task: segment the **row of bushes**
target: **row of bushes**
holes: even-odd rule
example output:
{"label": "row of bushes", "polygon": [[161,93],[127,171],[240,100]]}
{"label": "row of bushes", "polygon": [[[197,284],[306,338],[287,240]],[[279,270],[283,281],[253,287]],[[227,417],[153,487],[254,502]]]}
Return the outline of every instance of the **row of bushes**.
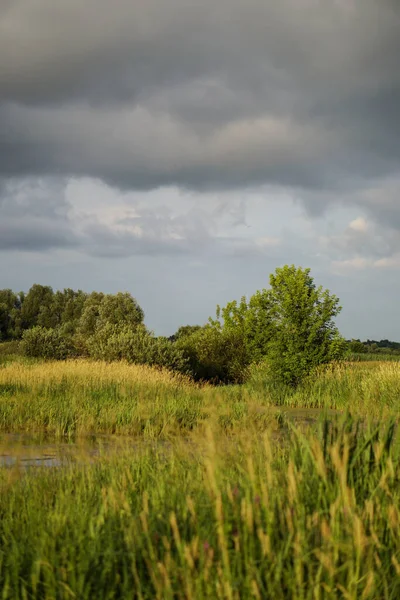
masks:
{"label": "row of bushes", "polygon": [[[256,292],[248,301],[244,296],[240,302],[230,302],[223,308],[217,307],[216,318],[210,318],[208,324],[202,327],[183,327],[171,338],[157,338],[147,330],[143,322],[144,314],[134,298],[129,294],[106,295],[95,293],[88,295],[66,292],[53,295],[49,292],[50,302],[47,310],[39,310],[36,325],[25,330],[22,336],[22,349],[26,356],[60,359],[76,356],[85,356],[110,361],[124,359],[130,362],[168,368],[190,374],[194,379],[228,383],[240,383],[244,381],[250,364],[268,361],[273,378],[287,385],[296,386],[318,366],[341,358],[346,350],[345,343],[333,321],[341,309],[338,298],[315,284],[309,269],[297,268],[293,265],[277,269],[270,277],[270,288]],[[29,297],[22,303],[21,314],[32,304]],[[33,288],[27,296],[34,294],[36,311],[39,290]],[[71,319],[71,310],[76,318]]]}
{"label": "row of bushes", "polygon": [[38,326],[26,331],[23,336],[20,346],[22,353],[28,357],[58,360],[83,356],[109,361],[122,360],[137,364],[142,364],[169,369],[190,375],[197,380],[206,380],[216,382],[243,382],[246,374],[246,368],[249,362],[246,358],[246,351],[242,341],[235,332],[220,332],[208,326],[201,328],[193,334],[182,337],[176,341],[171,341],[166,338],[152,336],[142,325],[136,328],[107,324],[92,335],[86,338],[80,335],[66,335],[58,329],[48,329]]}

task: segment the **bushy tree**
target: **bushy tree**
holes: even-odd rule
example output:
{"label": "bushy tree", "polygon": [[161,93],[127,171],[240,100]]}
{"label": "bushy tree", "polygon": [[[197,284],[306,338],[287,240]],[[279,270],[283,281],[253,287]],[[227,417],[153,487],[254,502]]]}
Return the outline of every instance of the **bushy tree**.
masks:
{"label": "bushy tree", "polygon": [[87,336],[92,335],[106,325],[127,325],[134,328],[142,323],[144,319],[144,313],[134,297],[128,293],[118,293],[114,295],[94,292],[86,298],[79,323],[78,328],[79,333]]}
{"label": "bushy tree", "polygon": [[262,359],[267,355],[270,341],[273,333],[271,309],[271,301],[269,291],[265,290],[258,291],[247,301],[246,297],[242,297],[239,303],[235,301],[230,302],[224,307],[217,306],[216,318],[208,320],[212,327],[218,330],[228,332],[235,332],[236,336],[242,338],[242,344],[245,344],[247,358],[252,362],[256,362]]}
{"label": "bushy tree", "polygon": [[4,341],[15,338],[17,334],[16,329],[16,315],[20,306],[20,300],[17,294],[16,294],[9,289],[0,290],[0,341]]}
{"label": "bushy tree", "polygon": [[93,292],[88,295],[84,302],[77,329],[79,334],[83,336],[89,336],[95,333],[99,316],[99,307],[104,297],[103,293]]}
{"label": "bushy tree", "polygon": [[347,346],[348,350],[352,353],[367,353],[368,349],[366,345],[359,340],[357,340],[353,339],[353,340],[347,342]]}
{"label": "bushy tree", "polygon": [[345,343],[334,323],[334,319],[339,313],[341,309],[338,298],[327,290],[316,286],[310,274],[310,269],[297,268],[293,265],[276,269],[275,273],[270,276],[270,286],[269,295],[271,306],[271,317],[273,332],[269,346],[268,358],[273,376],[285,383],[295,386],[317,366],[342,357],[345,350]]}
{"label": "bushy tree", "polygon": [[43,306],[38,315],[38,325],[49,328],[60,328],[64,333],[73,334],[76,330],[82,314],[83,308],[87,295],[80,290],[76,291],[69,288],[60,291],[56,291],[49,303]]}
{"label": "bushy tree", "polygon": [[39,315],[48,309],[52,303],[54,294],[53,289],[49,286],[43,286],[38,284],[34,284],[24,298],[21,308],[21,324],[23,330],[32,328],[39,324]]}
{"label": "bushy tree", "polygon": [[24,355],[30,357],[57,360],[63,360],[72,357],[76,355],[76,350],[71,337],[62,334],[59,329],[52,329],[36,326],[24,332],[22,337],[21,348]]}

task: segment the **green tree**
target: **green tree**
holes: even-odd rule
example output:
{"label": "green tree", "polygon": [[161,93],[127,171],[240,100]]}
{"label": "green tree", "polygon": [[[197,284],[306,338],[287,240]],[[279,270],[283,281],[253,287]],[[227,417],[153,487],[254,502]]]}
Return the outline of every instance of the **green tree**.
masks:
{"label": "green tree", "polygon": [[43,286],[38,284],[34,284],[24,298],[21,309],[21,319],[22,329],[28,329],[38,325],[39,315],[43,312],[49,309],[53,301],[54,293],[50,286]]}
{"label": "green tree", "polygon": [[201,325],[186,325],[178,328],[178,330],[168,339],[172,342],[174,342],[191,335],[201,329]]}
{"label": "green tree", "polygon": [[79,323],[78,330],[80,334],[87,336],[92,335],[107,324],[112,325],[128,325],[131,327],[135,327],[142,323],[144,319],[144,313],[134,297],[128,293],[118,293],[114,295],[94,292],[86,298]]}
{"label": "green tree", "polygon": [[53,329],[36,326],[28,330],[24,331],[22,338],[21,347],[22,351],[25,356],[55,360],[63,360],[75,356],[76,352],[72,339],[68,336],[63,335],[59,329]]}
{"label": "green tree", "polygon": [[129,293],[118,292],[117,294],[113,295],[109,294],[104,296],[99,306],[99,315],[97,325],[97,327],[101,327],[106,324],[119,325],[127,325],[131,327],[135,327],[142,323],[144,319],[144,312],[134,297]]}
{"label": "green tree", "polygon": [[38,325],[47,328],[61,328],[64,333],[72,334],[76,331],[83,309],[84,303],[87,297],[85,293],[80,290],[76,291],[69,288],[57,292],[53,295],[51,302],[42,307],[38,316]]}
{"label": "green tree", "polygon": [[353,339],[352,340],[347,342],[347,347],[350,352],[355,353],[366,353],[369,351],[368,350],[367,346],[358,339],[357,340]]}
{"label": "green tree", "polygon": [[15,323],[16,311],[18,311],[20,303],[19,298],[11,289],[4,289],[0,291],[0,341],[4,341],[13,338],[15,335]]}
{"label": "green tree", "polygon": [[296,385],[317,366],[342,357],[345,350],[345,342],[339,333],[334,321],[341,309],[338,298],[327,290],[316,286],[310,274],[310,269],[297,268],[293,265],[276,269],[275,273],[270,276],[270,285],[269,296],[271,304],[271,312],[272,324],[274,330],[269,347],[268,358],[272,375],[279,380],[290,385]]}
{"label": "green tree", "polygon": [[247,358],[252,362],[257,362],[264,358],[268,353],[269,345],[273,331],[271,309],[271,300],[269,290],[264,289],[256,292],[247,302],[246,297],[242,297],[239,303],[235,301],[230,302],[224,307],[217,306],[216,319],[209,319],[211,326],[218,330],[228,332],[235,332],[236,336],[241,337],[247,352]]}
{"label": "green tree", "polygon": [[81,316],[79,320],[78,327],[78,332],[83,336],[89,336],[94,334],[96,330],[97,323],[99,316],[99,308],[102,301],[104,297],[104,293],[94,292],[88,295],[84,303]]}
{"label": "green tree", "polygon": [[134,327],[124,324],[115,324],[107,323],[87,339],[87,347],[89,355],[96,359],[111,361],[124,359],[132,363],[168,368],[186,374],[188,370],[188,360],[180,348],[165,338],[157,338],[147,331],[143,324],[139,324]]}

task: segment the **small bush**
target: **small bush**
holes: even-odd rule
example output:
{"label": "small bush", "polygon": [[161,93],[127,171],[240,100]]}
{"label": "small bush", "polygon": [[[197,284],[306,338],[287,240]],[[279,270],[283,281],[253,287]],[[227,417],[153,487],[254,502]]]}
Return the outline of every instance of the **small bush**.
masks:
{"label": "small bush", "polygon": [[242,334],[234,330],[220,330],[206,326],[193,334],[179,339],[175,345],[182,350],[189,363],[191,374],[197,380],[207,380],[216,383],[242,383],[246,378],[249,360]]}
{"label": "small bush", "polygon": [[183,373],[188,372],[188,361],[185,357],[183,351],[171,342],[163,338],[154,338],[142,325],[135,328],[127,326],[116,326],[107,324],[87,339],[87,351],[92,358],[110,361],[123,359],[135,364],[145,364],[169,369]]}
{"label": "small bush", "polygon": [[62,360],[71,357],[76,356],[77,353],[71,338],[62,334],[58,329],[48,329],[38,326],[26,331],[23,334],[21,345],[21,349],[24,355],[30,357],[58,360]]}

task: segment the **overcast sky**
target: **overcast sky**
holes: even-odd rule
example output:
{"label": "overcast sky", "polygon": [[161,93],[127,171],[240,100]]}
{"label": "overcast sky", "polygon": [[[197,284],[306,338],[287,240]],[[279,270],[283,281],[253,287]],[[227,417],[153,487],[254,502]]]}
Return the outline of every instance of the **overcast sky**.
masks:
{"label": "overcast sky", "polygon": [[268,286],[269,273],[287,262],[311,268],[316,281],[340,296],[344,308],[338,324],[346,337],[400,339],[400,0],[112,0],[0,0],[0,288],[27,289],[35,282],[59,288],[68,287],[109,292],[130,291],[145,310],[147,325],[160,334],[170,334],[181,324],[204,323],[217,305]]}

